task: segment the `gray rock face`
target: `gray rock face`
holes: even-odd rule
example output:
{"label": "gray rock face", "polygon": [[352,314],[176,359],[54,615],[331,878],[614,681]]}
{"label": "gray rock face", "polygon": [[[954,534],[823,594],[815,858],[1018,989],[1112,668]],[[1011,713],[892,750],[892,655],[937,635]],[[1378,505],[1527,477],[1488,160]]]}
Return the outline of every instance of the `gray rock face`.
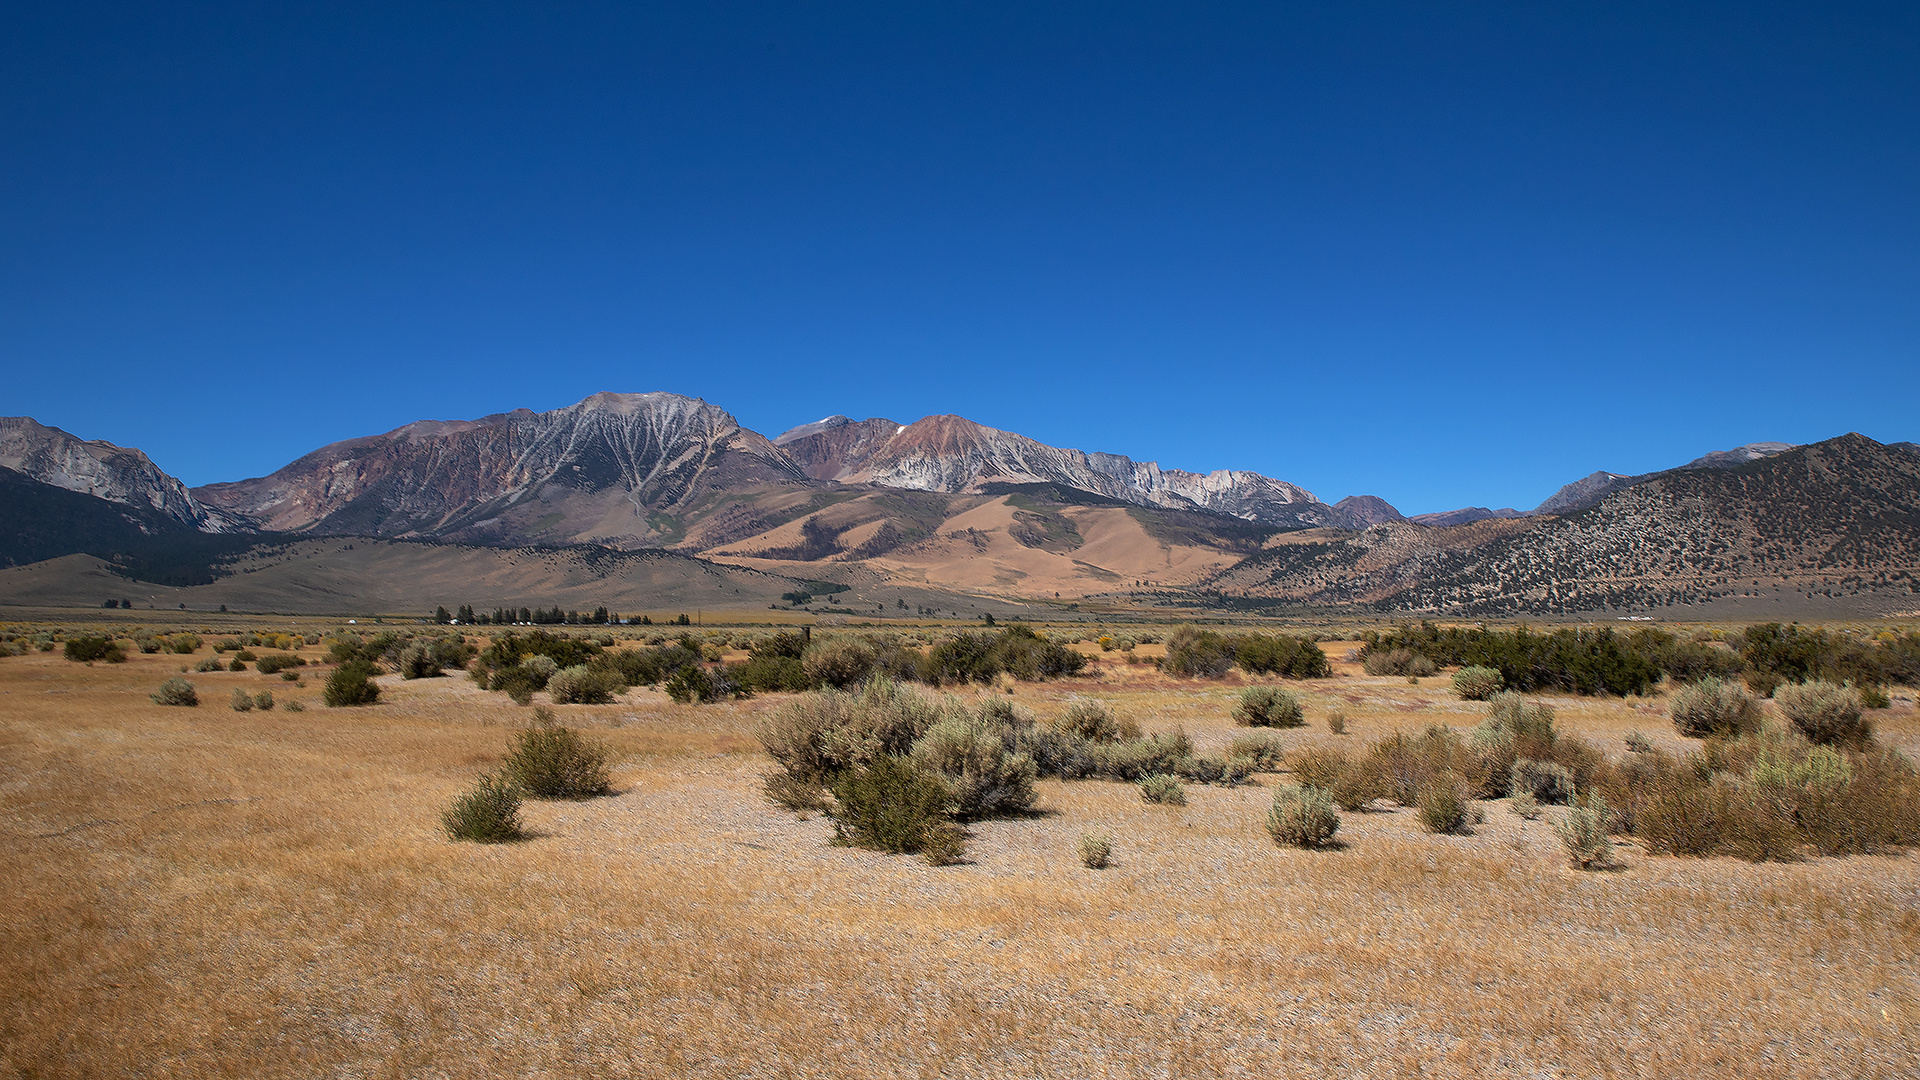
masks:
{"label": "gray rock face", "polygon": [[1187,510],[1199,509],[1287,527],[1322,526],[1363,527],[1377,519],[1398,520],[1398,512],[1373,496],[1331,507],[1296,485],[1247,471],[1221,470],[1206,474],[1167,469],[1121,455],[1060,448],[949,415],[928,417],[906,426],[884,419],[854,421],[839,415],[793,429],[773,440],[810,476],[818,480],[954,493],[976,491],[988,484],[1051,483],[1141,505]]}
{"label": "gray rock face", "polygon": [[0,465],[52,486],[117,503],[149,509],[190,528],[211,532],[227,532],[237,525],[231,518],[210,510],[193,497],[182,482],[159,469],[142,451],[99,440],[82,440],[58,428],[43,426],[29,417],[0,417]]}
{"label": "gray rock face", "polygon": [[381,435],[335,443],[305,456],[267,477],[206,486],[193,492],[201,501],[238,514],[268,530],[403,536],[444,535],[483,526],[529,496],[615,491],[637,517],[649,508],[672,507],[705,490],[734,483],[804,479],[790,460],[763,437],[742,428],[730,414],[701,400],[665,393],[631,394],[599,393],[567,408],[541,413],[523,409],[470,421],[420,421]]}

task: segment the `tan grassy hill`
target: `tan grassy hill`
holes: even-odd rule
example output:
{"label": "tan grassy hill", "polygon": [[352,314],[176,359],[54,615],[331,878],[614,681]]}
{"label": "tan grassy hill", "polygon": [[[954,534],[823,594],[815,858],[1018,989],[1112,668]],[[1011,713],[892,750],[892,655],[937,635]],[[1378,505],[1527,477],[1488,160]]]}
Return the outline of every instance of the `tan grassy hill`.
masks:
{"label": "tan grassy hill", "polygon": [[501,605],[589,610],[601,605],[623,612],[657,612],[664,609],[764,609],[798,586],[794,579],[664,552],[613,552],[598,548],[514,549],[400,542],[356,538],[318,538],[260,545],[233,558],[210,584],[174,587],[132,580],[112,572],[108,562],[93,556],[75,555],[0,571],[0,603],[15,606],[96,606],[108,597],[132,599],[137,609],[212,610],[224,604],[234,609],[296,613],[415,613],[467,603],[486,610]]}
{"label": "tan grassy hill", "polygon": [[976,496],[869,489],[758,534],[742,537],[702,552],[715,560],[832,580],[854,566],[887,580],[992,597],[1067,600],[1105,592],[1141,579],[1182,586],[1197,583],[1253,553],[1274,529],[1218,515],[1140,507],[1047,485],[1000,485]]}

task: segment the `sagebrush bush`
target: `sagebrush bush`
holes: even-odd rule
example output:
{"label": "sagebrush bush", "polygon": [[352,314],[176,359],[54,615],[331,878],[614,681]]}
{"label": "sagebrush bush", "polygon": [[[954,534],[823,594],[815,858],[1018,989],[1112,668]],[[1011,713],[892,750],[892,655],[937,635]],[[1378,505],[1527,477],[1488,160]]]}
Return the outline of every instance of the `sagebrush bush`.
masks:
{"label": "sagebrush bush", "polygon": [[298,700],[292,700],[287,702],[283,710],[290,713],[301,713],[305,711],[305,706]]}
{"label": "sagebrush bush", "polygon": [[1887,691],[1884,687],[1872,684],[1868,684],[1860,687],[1858,691],[1862,707],[1868,709],[1890,709],[1893,703]]}
{"label": "sagebrush bush", "polygon": [[1571,771],[1558,763],[1521,757],[1516,759],[1509,770],[1509,794],[1527,793],[1544,804],[1565,804],[1573,797],[1575,784]]}
{"label": "sagebrush bush", "polygon": [[841,771],[832,782],[833,804],[829,812],[835,824],[835,839],[838,843],[893,853],[922,853],[931,850],[942,855],[955,837],[946,813],[952,801],[944,779],[903,756],[882,753],[860,766]]}
{"label": "sagebrush bush", "polygon": [[603,742],[585,737],[557,723],[551,710],[541,707],[535,710],[533,724],[515,736],[503,766],[503,776],[533,797],[545,799],[583,799],[607,793],[611,788],[608,760],[611,754]]}
{"label": "sagebrush bush", "polygon": [[275,706],[275,700],[272,692],[263,690],[254,695],[253,704],[255,708],[264,711],[271,711]]}
{"label": "sagebrush bush", "polygon": [[1167,673],[1189,677],[1217,678],[1223,675],[1234,665],[1234,653],[1231,643],[1223,636],[1213,631],[1199,629],[1190,625],[1183,625],[1168,636],[1166,657],[1159,664]]}
{"label": "sagebrush bush", "polygon": [[305,662],[302,658],[288,653],[275,653],[261,656],[255,664],[256,670],[263,674],[278,674],[293,668],[304,666]]}
{"label": "sagebrush bush", "polygon": [[976,716],[961,708],[954,708],[936,722],[913,744],[911,755],[916,764],[944,777],[952,800],[954,814],[965,820],[1028,810],[1034,801],[1035,762],[1028,754],[1016,751],[1018,718],[999,718],[984,709]]}
{"label": "sagebrush bush", "polygon": [[1164,774],[1154,774],[1143,778],[1137,782],[1142,799],[1146,803],[1160,805],[1186,805],[1186,799],[1183,786],[1175,776]]}
{"label": "sagebrush bush", "polygon": [[216,672],[222,670],[225,666],[217,656],[210,656],[200,660],[195,666],[194,671],[201,673]]}
{"label": "sagebrush bush", "polygon": [[513,784],[498,776],[487,774],[478,778],[471,789],[455,798],[441,816],[441,825],[451,840],[487,843],[507,842],[521,839],[525,834],[520,821],[520,792]]}
{"label": "sagebrush bush", "polygon": [[1859,699],[1851,689],[1821,680],[1784,685],[1775,690],[1774,699],[1781,712],[1801,735],[1815,743],[1864,748],[1871,740],[1874,725],[1863,717]]}
{"label": "sagebrush bush", "polygon": [[1455,773],[1432,777],[1417,795],[1418,819],[1427,831],[1438,834],[1465,833],[1472,816],[1472,808],[1467,781]]}
{"label": "sagebrush bush", "polygon": [[68,661],[85,662],[102,661],[110,663],[121,663],[126,661],[126,654],[112,637],[101,635],[77,635],[67,639],[64,644],[63,655]]}
{"label": "sagebrush bush", "polygon": [[230,696],[230,706],[234,711],[241,712],[251,711],[253,707],[253,698],[249,692],[240,688],[234,688]]}
{"label": "sagebrush bush", "polygon": [[1140,733],[1138,727],[1130,721],[1119,721],[1106,703],[1093,699],[1077,696],[1069,699],[1066,709],[1051,722],[1051,729],[1097,743],[1110,743],[1125,738],[1137,738]]}
{"label": "sagebrush bush", "polygon": [[1735,737],[1757,729],[1763,717],[1758,702],[1740,683],[1709,676],[1694,684],[1682,687],[1675,692],[1669,709],[1676,729],[1682,735],[1696,738]]}
{"label": "sagebrush bush", "polygon": [[1289,763],[1295,781],[1300,785],[1328,791],[1335,789],[1352,764],[1345,752],[1336,748],[1312,747],[1294,756]]}
{"label": "sagebrush bush", "polygon": [[604,704],[613,700],[614,695],[624,688],[619,674],[603,669],[595,669],[583,664],[563,669],[555,673],[548,681],[547,690],[556,704]]}
{"label": "sagebrush bush", "polygon": [[877,657],[875,650],[863,640],[851,637],[833,637],[814,643],[807,647],[801,659],[803,669],[811,685],[823,685],[838,689],[845,689],[866,680],[873,670]]}
{"label": "sagebrush bush", "polygon": [[1456,672],[1452,678],[1452,689],[1454,694],[1464,700],[1484,701],[1503,689],[1504,678],[1497,669],[1481,666],[1466,666]]}
{"label": "sagebrush bush", "polygon": [[1612,843],[1608,831],[1610,811],[1604,798],[1595,793],[1582,804],[1572,805],[1565,817],[1555,824],[1555,831],[1574,865],[1581,869],[1603,869],[1613,864]]}
{"label": "sagebrush bush", "polygon": [[199,702],[196,690],[188,680],[178,677],[172,677],[162,682],[157,690],[149,696],[155,704],[170,706],[197,706]]}
{"label": "sagebrush bush", "polygon": [[1387,650],[1383,652],[1368,652],[1363,661],[1363,669],[1367,675],[1422,677],[1433,675],[1437,669],[1432,660],[1423,654],[1405,648]]}
{"label": "sagebrush bush", "polygon": [[1249,686],[1243,690],[1232,714],[1234,721],[1241,726],[1270,727],[1298,727],[1304,724],[1304,713],[1297,697],[1288,691],[1270,686]]}
{"label": "sagebrush bush", "polygon": [[176,654],[183,655],[193,654],[201,645],[203,640],[197,635],[183,632],[171,635],[164,641],[168,650]]}
{"label": "sagebrush bush", "polygon": [[872,679],[856,694],[830,690],[800,694],[761,720],[755,734],[769,755],[795,778],[825,784],[841,771],[862,765],[882,754],[905,755],[941,715],[941,708],[918,692],[881,676]]}
{"label": "sagebrush bush", "polygon": [[1320,848],[1331,844],[1340,824],[1331,793],[1316,787],[1289,784],[1276,787],[1266,824],[1270,834],[1278,844],[1307,848]]}
{"label": "sagebrush bush", "polygon": [[328,707],[344,707],[370,705],[378,701],[380,689],[372,680],[374,672],[372,664],[364,660],[354,659],[340,665],[329,677],[323,689],[323,699]]}
{"label": "sagebrush bush", "polygon": [[1530,791],[1520,790],[1511,795],[1509,801],[1509,812],[1529,820],[1537,819],[1542,812],[1540,802]]}
{"label": "sagebrush bush", "polygon": [[1112,851],[1112,844],[1109,838],[1101,834],[1087,833],[1081,836],[1078,846],[1079,857],[1083,865],[1090,869],[1104,869],[1111,865]]}
{"label": "sagebrush bush", "polygon": [[1251,762],[1254,768],[1260,771],[1277,771],[1287,759],[1283,738],[1276,732],[1261,730],[1237,736],[1229,743],[1228,758],[1242,758]]}
{"label": "sagebrush bush", "polygon": [[1329,732],[1336,735],[1346,735],[1348,724],[1348,718],[1344,710],[1336,708],[1328,713],[1327,724]]}

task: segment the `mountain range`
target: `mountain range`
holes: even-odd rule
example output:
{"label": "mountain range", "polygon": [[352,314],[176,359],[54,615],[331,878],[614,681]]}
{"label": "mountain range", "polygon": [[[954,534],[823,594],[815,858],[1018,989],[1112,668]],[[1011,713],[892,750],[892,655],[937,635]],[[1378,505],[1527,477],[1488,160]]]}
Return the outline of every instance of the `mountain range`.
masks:
{"label": "mountain range", "polygon": [[[188,489],[137,450],[81,439],[24,417],[0,420],[0,565],[94,558],[93,572],[185,590],[212,588],[245,559],[260,586],[292,561],[263,557],[265,549],[334,536],[394,541],[361,552],[442,551],[566,548],[685,556],[648,568],[649,589],[677,574],[749,573],[717,594],[759,606],[797,582],[846,586],[847,601],[961,611],[988,600],[1127,605],[1351,608],[1432,613],[1557,615],[1666,606],[1852,608],[1912,605],[1920,449],[1851,435],[1806,447],[1758,442],[1645,475],[1598,472],[1568,484],[1532,511],[1468,509],[1408,518],[1374,495],[1323,502],[1299,485],[1248,471],[1185,472],[1115,454],[1059,448],[947,414],[902,423],[834,416],[766,438],[713,404],[676,394],[599,394],[549,413],[521,409],[467,421],[426,421],[321,447],[267,476]],[[319,580],[276,586],[275,604],[344,602]],[[63,587],[0,570],[0,602],[29,590],[42,602]],[[623,570],[565,586],[607,591]],[[373,593],[380,575],[356,570]],[[513,580],[496,568],[488,587]],[[483,552],[460,558],[494,567]]]}

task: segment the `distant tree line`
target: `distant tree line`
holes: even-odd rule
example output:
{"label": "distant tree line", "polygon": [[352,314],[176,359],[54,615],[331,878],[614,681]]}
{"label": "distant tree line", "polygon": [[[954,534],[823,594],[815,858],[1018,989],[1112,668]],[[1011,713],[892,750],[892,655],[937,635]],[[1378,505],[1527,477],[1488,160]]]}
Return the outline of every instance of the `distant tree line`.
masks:
{"label": "distant tree line", "polygon": [[[454,612],[442,606],[437,607],[430,621],[444,626],[457,622],[462,625],[612,625],[621,623],[620,616],[603,605],[590,612],[563,609],[557,605],[549,609],[500,607],[491,612],[477,611],[470,605],[462,605]],[[638,625],[653,625],[649,616],[641,616]],[[683,614],[678,621],[681,626],[691,622]]]}

